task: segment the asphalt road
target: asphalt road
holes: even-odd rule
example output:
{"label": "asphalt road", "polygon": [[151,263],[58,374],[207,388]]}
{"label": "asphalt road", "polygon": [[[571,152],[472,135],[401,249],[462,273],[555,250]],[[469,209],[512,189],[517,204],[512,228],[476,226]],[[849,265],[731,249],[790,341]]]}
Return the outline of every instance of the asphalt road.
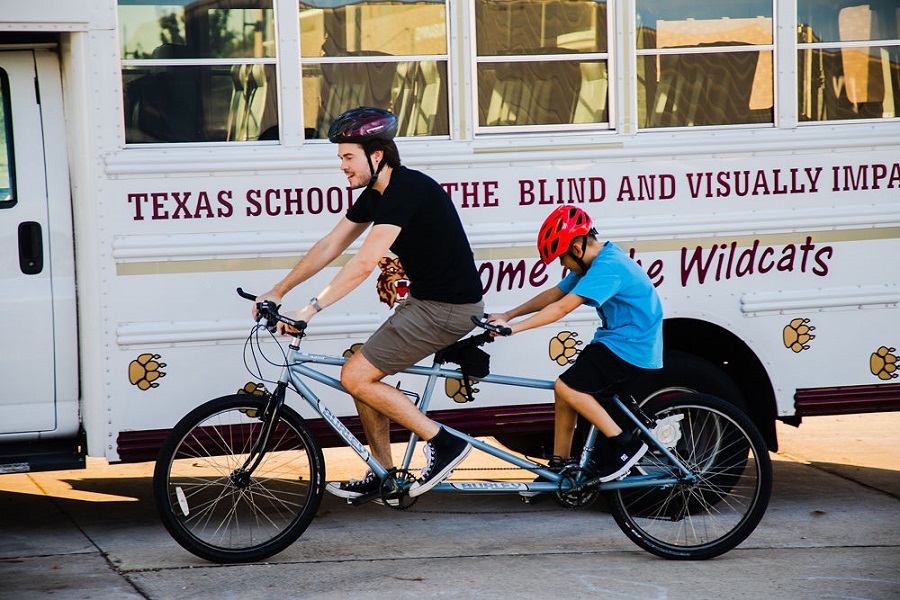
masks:
{"label": "asphalt road", "polygon": [[[152,500],[150,464],[112,465],[93,459],[85,471],[0,475],[0,598],[180,599],[393,598],[570,598],[621,599],[839,598],[897,600],[900,596],[900,413],[809,418],[799,429],[779,425],[780,451],[774,456],[775,487],[769,509],[756,531],[739,548],[708,562],[663,561],[638,549],[621,533],[601,503],[583,511],[567,511],[548,501],[527,507],[512,496],[462,496],[434,493],[425,495],[410,511],[396,511],[374,505],[351,507],[327,495],[317,517],[300,540],[265,564],[222,566],[203,562],[180,548],[159,523]],[[344,451],[327,451],[329,480],[359,475],[361,462]]]}

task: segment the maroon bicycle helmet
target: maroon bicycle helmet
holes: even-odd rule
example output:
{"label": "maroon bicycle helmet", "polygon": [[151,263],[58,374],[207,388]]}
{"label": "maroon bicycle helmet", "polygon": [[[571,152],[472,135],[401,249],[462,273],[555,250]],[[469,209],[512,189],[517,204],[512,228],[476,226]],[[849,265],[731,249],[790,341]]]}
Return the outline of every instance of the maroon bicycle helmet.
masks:
{"label": "maroon bicycle helmet", "polygon": [[398,127],[398,119],[396,115],[386,110],[370,107],[359,107],[346,111],[335,118],[328,132],[328,139],[334,143],[356,143],[361,144],[371,140],[391,141],[395,137]]}
{"label": "maroon bicycle helmet", "polygon": [[548,264],[568,251],[571,243],[577,237],[591,234],[593,229],[592,221],[589,215],[583,210],[574,206],[559,206],[546,219],[540,229],[537,242],[540,257],[544,263]]}

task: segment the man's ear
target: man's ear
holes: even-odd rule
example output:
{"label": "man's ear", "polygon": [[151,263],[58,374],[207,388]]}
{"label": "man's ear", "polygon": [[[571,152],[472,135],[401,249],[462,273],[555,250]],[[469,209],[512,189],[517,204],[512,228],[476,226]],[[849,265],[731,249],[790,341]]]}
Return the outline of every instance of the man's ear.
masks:
{"label": "man's ear", "polygon": [[377,150],[372,152],[370,156],[373,162],[376,167],[380,164],[384,157],[384,153],[383,150]]}

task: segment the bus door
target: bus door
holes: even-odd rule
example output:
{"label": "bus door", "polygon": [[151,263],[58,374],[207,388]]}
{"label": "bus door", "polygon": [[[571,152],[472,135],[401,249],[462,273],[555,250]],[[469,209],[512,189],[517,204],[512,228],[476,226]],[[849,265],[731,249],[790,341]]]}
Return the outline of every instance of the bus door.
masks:
{"label": "bus door", "polygon": [[[43,120],[36,64],[37,51],[0,51],[0,295],[0,387],[0,441],[12,438],[7,434],[36,434],[56,430],[58,422],[57,407],[58,380],[71,381],[71,371],[77,368],[77,353],[69,339],[65,345],[73,349],[65,357],[57,350],[61,331],[72,332],[75,324],[54,324],[58,320],[74,315],[73,268],[67,273],[54,273],[55,267],[70,265],[72,231],[69,198],[53,199],[65,207],[59,216],[52,213],[48,190],[57,187],[48,178],[48,162],[44,144],[56,139],[45,134],[44,127],[57,129],[49,134],[64,139],[62,122]],[[54,302],[55,282],[70,309],[61,314]],[[54,84],[46,93],[58,95],[60,77],[57,66]],[[67,374],[58,378],[58,360],[67,360]],[[53,258],[54,251],[68,258],[61,263]],[[66,165],[53,165],[52,170],[66,172]],[[48,105],[61,106],[56,97]],[[53,55],[51,65],[59,65]]]}

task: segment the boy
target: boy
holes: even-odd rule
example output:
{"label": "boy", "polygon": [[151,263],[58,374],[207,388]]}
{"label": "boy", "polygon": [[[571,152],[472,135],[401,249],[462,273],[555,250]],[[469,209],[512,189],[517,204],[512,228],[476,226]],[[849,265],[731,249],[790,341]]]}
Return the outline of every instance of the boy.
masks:
{"label": "boy", "polygon": [[[551,469],[559,470],[574,461],[570,456],[575,424],[579,414],[595,425],[611,441],[613,460],[599,467],[601,482],[622,478],[647,450],[647,445],[619,426],[595,398],[612,392],[644,370],[662,368],[662,327],[663,315],[660,301],[649,278],[629,256],[609,241],[600,242],[590,218],[582,209],[572,206],[560,206],[542,223],[537,244],[541,258],[546,265],[557,258],[569,272],[560,283],[507,312],[487,316],[490,323],[509,326],[513,334],[555,322],[583,304],[595,307],[602,321],[591,342],[578,356],[574,364],[559,376],[554,385],[555,405],[554,455],[550,462]],[[533,315],[512,325],[506,322],[523,315]]]}

